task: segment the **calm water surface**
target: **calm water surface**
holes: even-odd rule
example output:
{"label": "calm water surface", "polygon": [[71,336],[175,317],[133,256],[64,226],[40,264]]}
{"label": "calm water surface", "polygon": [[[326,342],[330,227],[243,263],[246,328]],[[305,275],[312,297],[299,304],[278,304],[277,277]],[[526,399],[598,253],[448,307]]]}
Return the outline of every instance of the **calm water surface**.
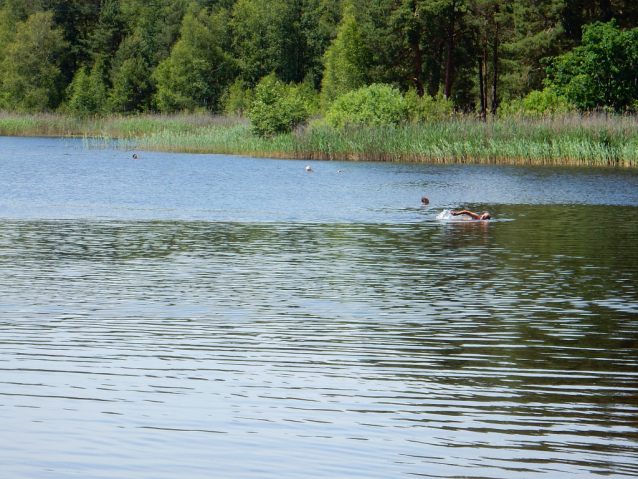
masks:
{"label": "calm water surface", "polygon": [[[631,170],[544,167],[301,162],[208,155],[186,155],[140,152],[136,162],[128,151],[85,149],[81,141],[0,138],[0,476],[10,478],[391,478],[412,476],[440,478],[511,478],[636,477],[638,471],[638,171]],[[443,208],[489,210],[497,220],[489,222],[442,222],[434,219]],[[419,206],[422,194],[430,197],[430,206]]]}

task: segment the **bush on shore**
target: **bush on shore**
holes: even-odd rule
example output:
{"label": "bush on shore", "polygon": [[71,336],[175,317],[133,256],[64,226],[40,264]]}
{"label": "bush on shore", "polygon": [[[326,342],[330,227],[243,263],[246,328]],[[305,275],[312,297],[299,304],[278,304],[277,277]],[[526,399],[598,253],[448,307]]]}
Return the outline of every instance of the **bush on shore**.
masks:
{"label": "bush on shore", "polygon": [[501,105],[500,112],[500,116],[524,115],[536,117],[569,113],[575,111],[574,106],[563,96],[552,89],[547,88],[542,91],[533,91],[523,98],[511,101],[511,102]]}
{"label": "bush on shore", "polygon": [[306,121],[310,114],[307,101],[303,96],[299,86],[286,84],[280,81],[274,73],[262,79],[255,89],[255,97],[248,114],[251,121],[253,133],[259,136],[266,136],[291,132],[296,127]]}
{"label": "bush on shore", "polygon": [[341,95],[331,105],[325,115],[325,123],[334,128],[343,128],[349,126],[365,126],[372,127],[398,125],[408,120],[408,105],[401,93],[389,85],[381,84],[374,84]]}

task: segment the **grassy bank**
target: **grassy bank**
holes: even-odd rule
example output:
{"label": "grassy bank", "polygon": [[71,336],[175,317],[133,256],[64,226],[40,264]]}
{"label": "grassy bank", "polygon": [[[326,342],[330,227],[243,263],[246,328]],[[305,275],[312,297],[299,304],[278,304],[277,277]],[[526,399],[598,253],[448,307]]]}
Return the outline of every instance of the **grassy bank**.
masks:
{"label": "grassy bank", "polygon": [[106,146],[113,139],[124,140],[122,144],[140,149],[200,153],[215,153],[299,159],[479,163],[561,164],[584,165],[638,166],[638,118],[632,116],[574,115],[552,118],[508,118],[481,122],[469,117],[459,117],[435,123],[391,128],[355,128],[338,131],[327,128],[312,127],[270,139],[259,138],[250,133],[248,120],[240,118],[199,115],[155,115],[82,119],[59,115],[24,115],[0,114],[0,136],[56,136],[101,139]]}
{"label": "grassy bank", "polygon": [[176,133],[196,132],[209,127],[231,127],[239,125],[249,125],[249,121],[243,118],[203,115],[166,115],[114,116],[81,118],[72,116],[57,114],[24,114],[0,113],[0,136],[20,136],[69,137],[79,137],[121,139],[134,139],[151,135],[166,130]]}

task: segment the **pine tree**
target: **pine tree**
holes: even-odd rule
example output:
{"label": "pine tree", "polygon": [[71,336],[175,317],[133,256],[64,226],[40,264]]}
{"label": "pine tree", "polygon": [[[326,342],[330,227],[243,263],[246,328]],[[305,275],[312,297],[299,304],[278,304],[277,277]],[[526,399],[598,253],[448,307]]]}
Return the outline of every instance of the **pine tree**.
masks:
{"label": "pine tree", "polygon": [[167,59],[178,37],[179,30],[186,8],[184,2],[171,2],[166,4],[124,3],[120,5],[121,19],[131,33],[123,39],[113,57],[109,76],[112,86],[109,92],[109,111],[119,112],[152,111],[152,98],[155,91],[155,82],[153,74],[158,64]]}
{"label": "pine tree", "polygon": [[233,48],[240,65],[242,78],[253,84],[274,71],[285,82],[301,82],[308,71],[305,40],[300,30],[300,21],[302,13],[301,2],[294,0],[239,0],[233,8],[230,24],[233,40]]}
{"label": "pine tree", "polygon": [[119,7],[119,0],[101,0],[100,14],[99,19],[92,30],[87,34],[87,39],[84,43],[92,62],[96,62],[99,58],[108,70],[110,63],[126,33],[126,27],[124,19]]}
{"label": "pine tree", "polygon": [[109,111],[118,112],[146,111],[150,110],[153,87],[151,80],[152,70],[143,53],[145,45],[140,35],[134,34],[125,38],[115,56],[110,76],[112,84],[112,88],[109,93],[108,104]]}
{"label": "pine tree", "polygon": [[534,2],[527,0],[516,0],[508,4],[504,8],[509,8],[511,13],[511,22],[508,26],[509,30],[503,40],[502,50],[504,59],[501,90],[503,99],[507,101],[524,96],[534,90],[539,90],[543,88],[544,71],[540,60],[545,57],[557,55],[566,47],[561,20],[561,9],[563,5],[563,0],[542,0]]}

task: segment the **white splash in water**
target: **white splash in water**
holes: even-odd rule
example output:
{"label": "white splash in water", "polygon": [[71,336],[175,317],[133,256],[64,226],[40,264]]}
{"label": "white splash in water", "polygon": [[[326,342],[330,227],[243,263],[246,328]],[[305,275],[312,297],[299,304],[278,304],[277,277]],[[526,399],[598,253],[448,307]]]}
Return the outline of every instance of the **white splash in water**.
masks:
{"label": "white splash in water", "polygon": [[438,220],[446,220],[457,219],[457,217],[456,217],[451,214],[451,210],[445,209],[435,217]]}
{"label": "white splash in water", "polygon": [[471,217],[466,215],[452,215],[451,210],[446,209],[439,213],[436,217],[437,220],[449,221],[460,222],[474,221],[478,221]]}

